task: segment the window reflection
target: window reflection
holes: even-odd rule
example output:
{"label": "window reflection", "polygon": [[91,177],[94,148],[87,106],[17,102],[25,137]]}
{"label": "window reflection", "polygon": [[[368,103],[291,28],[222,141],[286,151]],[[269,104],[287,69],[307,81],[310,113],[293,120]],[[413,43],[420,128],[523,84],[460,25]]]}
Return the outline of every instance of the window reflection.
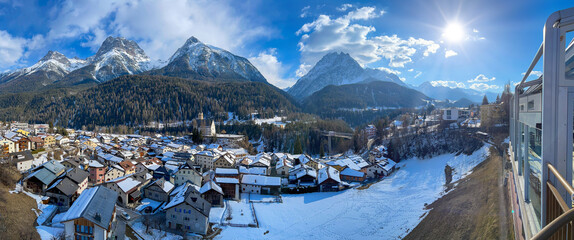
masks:
{"label": "window reflection", "polygon": [[541,144],[542,134],[541,130],[532,127],[528,129],[529,138],[528,149],[528,163],[530,172],[529,176],[529,198],[533,208],[537,216],[537,219],[541,219],[541,203],[540,199],[541,193],[542,163],[541,154]]}

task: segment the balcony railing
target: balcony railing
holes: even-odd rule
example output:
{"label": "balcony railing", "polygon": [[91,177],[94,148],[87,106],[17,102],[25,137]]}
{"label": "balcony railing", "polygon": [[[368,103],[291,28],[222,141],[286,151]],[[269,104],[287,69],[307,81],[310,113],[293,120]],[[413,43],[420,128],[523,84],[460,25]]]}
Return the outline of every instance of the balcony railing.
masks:
{"label": "balcony railing", "polygon": [[[532,239],[540,240],[545,239],[563,239],[574,240],[574,209],[567,205],[554,185],[549,181],[547,181],[547,208],[546,221],[548,224],[536,235]],[[552,165],[548,163],[549,176],[554,175],[562,187],[567,191],[570,196],[574,196],[574,189],[560,174]]]}

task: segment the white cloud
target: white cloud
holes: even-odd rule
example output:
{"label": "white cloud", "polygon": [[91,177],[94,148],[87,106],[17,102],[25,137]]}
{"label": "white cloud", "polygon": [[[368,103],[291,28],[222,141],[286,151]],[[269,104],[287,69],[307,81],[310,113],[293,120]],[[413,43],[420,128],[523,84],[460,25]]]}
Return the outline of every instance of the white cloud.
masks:
{"label": "white cloud", "polygon": [[452,88],[465,88],[465,84],[461,82],[451,81],[438,80],[436,81],[431,81],[430,83],[431,85],[436,87],[437,86],[442,86]]}
{"label": "white cloud", "polygon": [[494,81],[496,78],[495,77],[489,78],[482,74],[480,74],[473,79],[468,80],[469,83],[476,82],[487,82]]}
{"label": "white cloud", "polygon": [[393,69],[382,67],[378,67],[380,68],[375,68],[377,69],[385,72],[390,73],[397,75],[400,75],[401,73],[400,71]]}
{"label": "white cloud", "polygon": [[309,13],[310,6],[306,6],[302,8],[301,11],[300,17],[303,18],[307,17]]}
{"label": "white cloud", "polygon": [[354,6],[351,4],[343,4],[339,7],[335,9],[338,11],[345,11],[350,8]]}
{"label": "white cloud", "polygon": [[412,38],[404,39],[400,38],[396,35],[386,36],[387,35],[371,36],[367,37],[367,35],[372,35],[376,31],[375,27],[362,25],[354,22],[356,20],[360,20],[376,18],[383,15],[384,11],[378,11],[373,7],[363,7],[350,12],[346,15],[334,18],[326,15],[320,15],[312,22],[305,24],[295,33],[301,37],[298,46],[301,53],[301,62],[305,65],[314,65],[321,57],[330,52],[344,52],[348,53],[362,65],[378,61],[384,59],[388,61],[388,66],[395,68],[403,67],[407,64],[413,61],[413,58],[417,52],[422,53],[415,57],[427,56],[436,53],[440,46],[436,43],[432,41],[419,38]]}
{"label": "white cloud", "polygon": [[350,12],[344,17],[350,20],[366,20],[374,18],[381,16],[385,13],[384,11],[376,12],[374,11],[377,10],[373,7],[363,7]]}
{"label": "white cloud", "polygon": [[[529,76],[530,77],[534,76],[534,77],[538,78],[538,77],[542,76],[543,73],[540,71],[531,71],[531,72]],[[523,76],[527,73],[525,72],[523,72],[522,75]]]}
{"label": "white cloud", "polygon": [[445,58],[447,58],[458,55],[458,53],[452,50],[447,50],[445,53]]}
{"label": "white cloud", "polygon": [[300,64],[299,68],[296,71],[296,76],[298,77],[302,77],[314,66],[310,64]]}
{"label": "white cloud", "polygon": [[180,0],[166,1],[154,1],[148,0],[128,1],[124,0],[104,1],[95,0],[79,1],[67,0],[54,10],[54,20],[48,25],[52,28],[47,35],[47,39],[54,40],[69,38],[84,39],[82,45],[96,50],[108,35],[117,35],[134,40],[141,46],[152,59],[168,59],[189,37],[194,36],[206,43],[232,51],[236,51],[240,49],[247,43],[257,38],[269,36],[272,31],[243,16],[226,1],[209,1],[205,0],[193,1]]}
{"label": "white cloud", "polygon": [[408,69],[408,72],[413,72],[415,70],[411,68],[412,69]]}
{"label": "white cloud", "polygon": [[399,77],[399,79],[403,82],[407,81],[405,80],[407,79],[403,77]]}
{"label": "white cloud", "polygon": [[473,89],[479,91],[495,90],[500,88],[499,86],[495,85],[491,85],[484,83],[474,83],[468,87],[471,89]]}
{"label": "white cloud", "polygon": [[27,43],[27,40],[17,37],[12,36],[11,34],[5,31],[0,30],[0,69],[7,68],[16,64],[20,58],[24,55],[25,47]]}
{"label": "white cloud", "polygon": [[284,79],[282,76],[286,74],[286,70],[281,62],[276,57],[277,53],[276,49],[268,49],[268,50],[261,52],[255,57],[250,57],[249,60],[261,73],[269,82],[277,87],[282,88],[288,87],[294,84],[295,79]]}
{"label": "white cloud", "polygon": [[414,77],[415,79],[421,76],[422,74],[422,72],[418,71],[417,72],[417,73]]}

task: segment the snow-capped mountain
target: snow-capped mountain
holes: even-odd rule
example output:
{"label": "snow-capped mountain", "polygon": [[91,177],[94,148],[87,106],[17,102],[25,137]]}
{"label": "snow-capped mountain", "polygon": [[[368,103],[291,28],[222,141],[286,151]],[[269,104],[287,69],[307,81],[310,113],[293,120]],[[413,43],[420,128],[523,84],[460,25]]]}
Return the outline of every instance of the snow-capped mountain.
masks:
{"label": "snow-capped mountain", "polygon": [[158,71],[154,71],[153,74],[210,80],[217,80],[248,81],[262,82],[267,83],[266,79],[263,76],[247,59],[233,54],[225,50],[204,44],[195,37],[190,37],[183,46],[178,49],[172,56],[166,66]]}
{"label": "snow-capped mountain", "polygon": [[46,75],[49,80],[55,81],[61,78],[70,72],[76,69],[85,65],[85,61],[77,59],[69,59],[61,53],[54,51],[49,51],[46,55],[35,64],[31,66],[26,68],[20,69],[10,72],[4,76],[0,82],[5,82],[10,81],[19,77],[25,76],[32,75],[36,73],[41,72]]}
{"label": "snow-capped mountain", "polygon": [[120,37],[113,37],[109,36],[102,44],[94,56],[83,59],[71,59],[58,52],[51,51],[33,66],[2,73],[0,73],[0,92],[12,92],[33,91],[43,88],[52,88],[76,86],[89,86],[104,82],[123,75],[142,74],[171,76],[213,81],[246,81],[267,82],[261,73],[245,58],[233,54],[225,50],[204,44],[194,37],[189,38],[182,47],[177,50],[168,61],[151,61],[144,51],[136,42]]}
{"label": "snow-capped mountain", "polygon": [[60,80],[72,71],[84,66],[85,66],[86,62],[85,60],[75,59],[70,59],[58,52],[54,51],[49,51],[46,55],[35,64],[29,67],[15,70],[4,74],[0,76],[0,84],[2,84],[2,88],[12,89],[17,88],[21,88],[36,89],[53,83]]}
{"label": "snow-capped mountain", "polygon": [[425,82],[414,88],[432,98],[439,100],[449,100],[454,101],[465,98],[473,102],[477,103],[481,103],[485,94],[490,101],[496,100],[497,93],[487,92],[480,92],[472,89],[454,88],[438,85],[434,86],[429,82]]}
{"label": "snow-capped mountain", "polygon": [[68,58],[64,55],[55,51],[50,51],[41,59],[35,64],[29,67],[16,70],[0,75],[0,91],[5,92],[10,92],[33,91],[45,87],[64,87],[87,83],[91,84],[104,82],[113,78],[124,75],[141,73],[150,69],[152,65],[150,59],[140,47],[133,41],[118,37],[108,37],[103,43],[95,55],[86,59]]}
{"label": "snow-capped mountain", "polygon": [[79,79],[78,76],[83,76],[79,78],[91,78],[97,82],[103,82],[124,75],[141,73],[148,70],[151,63],[150,58],[145,54],[144,50],[140,48],[136,42],[120,37],[113,37],[109,36],[103,43],[95,55],[87,59],[88,64],[84,67],[77,70],[79,73],[72,73],[70,77],[72,79],[66,79],[66,81],[84,81],[87,79]]}
{"label": "snow-capped mountain", "polygon": [[329,85],[339,85],[357,83],[365,81],[369,81],[376,80],[392,82],[405,86],[405,84],[394,74],[383,71],[378,69],[362,68],[357,61],[352,58],[348,53],[337,53],[335,52],[327,54],[304,76],[300,78],[294,86],[290,88],[288,92],[296,98],[302,99],[310,95],[315,92],[320,90]]}

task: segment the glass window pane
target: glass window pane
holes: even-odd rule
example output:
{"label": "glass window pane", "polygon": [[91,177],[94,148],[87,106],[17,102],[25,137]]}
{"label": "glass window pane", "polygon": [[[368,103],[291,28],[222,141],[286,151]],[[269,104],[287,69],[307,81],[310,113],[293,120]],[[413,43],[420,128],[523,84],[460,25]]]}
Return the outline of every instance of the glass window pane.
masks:
{"label": "glass window pane", "polygon": [[541,155],[541,144],[542,134],[541,130],[531,127],[528,132],[529,136],[528,151],[528,161],[530,169],[529,184],[529,196],[531,203],[538,218],[536,219],[541,219],[541,203],[540,199],[541,193],[542,162]]}
{"label": "glass window pane", "polygon": [[565,53],[565,75],[566,79],[573,80],[574,78],[574,32],[568,32],[566,33],[565,48],[566,52]]}

